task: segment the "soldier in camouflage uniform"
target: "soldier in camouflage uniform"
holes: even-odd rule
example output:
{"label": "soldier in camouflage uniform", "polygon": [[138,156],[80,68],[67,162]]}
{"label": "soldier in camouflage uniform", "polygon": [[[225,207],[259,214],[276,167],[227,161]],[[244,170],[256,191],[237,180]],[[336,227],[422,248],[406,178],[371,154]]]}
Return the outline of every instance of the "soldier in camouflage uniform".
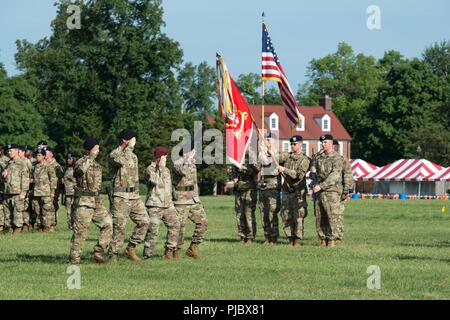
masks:
{"label": "soldier in camouflage uniform", "polygon": [[[341,211],[339,215],[338,230],[338,237],[335,242],[335,244],[339,244],[343,240],[344,234],[344,216],[345,202],[347,201],[349,193],[353,186],[353,176],[351,166],[348,160],[341,155],[341,160],[343,163],[343,171],[342,178],[343,192],[341,198]],[[340,153],[338,140],[333,140],[333,145],[335,152]]]}
{"label": "soldier in camouflage uniform", "polygon": [[257,192],[256,188],[259,171],[258,165],[250,164],[250,160],[248,156],[246,156],[246,162],[239,168],[233,165],[232,172],[232,181],[234,185],[235,195],[235,209],[236,221],[241,242],[248,244],[253,244],[256,234],[256,220],[255,213],[257,201]]}
{"label": "soldier in camouflage uniform", "polygon": [[64,171],[61,165],[57,162],[55,158],[54,159],[55,152],[53,148],[47,147],[46,158],[48,165],[50,170],[54,170],[57,180],[55,181],[51,181],[51,186],[54,210],[54,214],[51,223],[50,231],[53,232],[58,222],[59,199],[59,195],[61,191],[61,185],[62,179],[64,175]]}
{"label": "soldier in camouflage uniform", "polygon": [[294,135],[290,140],[292,152],[288,153],[284,152],[280,154],[279,164],[284,164],[277,167],[278,171],[283,174],[284,181],[282,187],[284,194],[282,202],[282,216],[285,233],[289,240],[289,244],[295,246],[300,246],[304,235],[304,219],[307,215],[307,202],[306,198],[307,194],[306,175],[310,167],[310,159],[302,153],[303,139],[300,135]]}
{"label": "soldier in camouflage uniform", "polygon": [[[0,175],[0,232],[4,232],[3,231],[5,227],[5,217],[3,205],[4,195],[4,190],[5,186],[3,177]],[[0,174],[6,166],[7,166],[9,161],[10,161],[9,157],[5,156],[4,152],[4,147],[1,143],[0,145]]]}
{"label": "soldier in camouflage uniform", "polygon": [[147,212],[150,218],[150,224],[145,238],[144,249],[144,258],[148,259],[153,256],[159,233],[159,226],[162,219],[167,229],[167,237],[163,259],[170,260],[174,258],[179,240],[180,226],[180,219],[174,206],[172,198],[172,181],[170,171],[166,166],[166,161],[168,152],[165,147],[160,146],[155,148],[154,153],[155,162],[151,163],[145,170],[144,177],[148,186],[148,193],[146,201]]}
{"label": "soldier in camouflage uniform", "polygon": [[5,181],[5,189],[4,194],[5,198],[3,203],[5,214],[5,225],[9,227],[9,229],[13,228],[13,233],[20,233],[23,226],[23,219],[25,208],[25,201],[30,182],[30,177],[27,166],[19,156],[19,146],[15,144],[8,145],[8,153],[11,160],[1,173],[1,174]]}
{"label": "soldier in camouflage uniform", "polygon": [[140,260],[135,251],[136,245],[140,243],[144,240],[148,227],[150,221],[144,204],[140,198],[139,191],[138,158],[133,152],[136,141],[136,133],[130,129],[124,129],[119,135],[119,146],[109,154],[108,160],[112,173],[111,212],[113,217],[113,235],[110,247],[111,258],[114,262],[117,258],[118,251],[124,244],[126,223],[129,216],[136,225],[127,247],[124,253],[125,257],[134,261]]}
{"label": "soldier in camouflage uniform", "polygon": [[280,193],[281,189],[281,176],[277,169],[277,163],[275,160],[278,156],[276,153],[275,147],[272,147],[273,141],[271,132],[266,135],[266,143],[262,144],[259,159],[261,166],[261,179],[258,184],[259,188],[259,200],[264,232],[265,240],[264,244],[276,244],[279,236],[278,215],[281,208],[281,197]]}
{"label": "soldier in camouflage uniform", "polygon": [[195,149],[192,150],[179,159],[174,163],[173,176],[173,185],[174,203],[180,219],[180,231],[175,258],[178,258],[184,242],[184,235],[186,222],[188,218],[195,224],[195,228],[190,245],[186,252],[186,255],[195,259],[200,259],[202,258],[198,250],[198,245],[203,241],[208,225],[208,221],[207,216],[199,197],[197,178],[197,169],[195,163]]}
{"label": "soldier in camouflage uniform", "polygon": [[[34,186],[33,181],[33,171],[34,163],[35,159],[33,159],[33,151],[31,147],[27,145],[25,145],[25,161],[30,172],[30,184],[28,194],[26,201],[26,207],[27,215],[29,218],[29,222],[27,226],[27,231],[31,231],[33,228],[35,221],[34,213],[32,208],[33,194],[33,190]],[[24,225],[23,232],[25,227]]]}
{"label": "soldier in camouflage uniform", "polygon": [[316,206],[316,229],[321,242],[320,247],[335,247],[335,242],[339,236],[339,216],[342,211],[342,207],[341,198],[343,191],[342,179],[343,175],[343,162],[341,157],[338,153],[334,151],[333,144],[333,137],[329,133],[320,138],[324,152],[318,159],[317,168],[317,173],[319,177],[319,184],[315,186],[313,190],[318,194],[318,202]]}
{"label": "soldier in camouflage uniform", "polygon": [[91,221],[100,229],[100,234],[92,256],[92,261],[98,263],[104,263],[106,261],[103,255],[111,240],[112,234],[112,218],[110,213],[103,205],[101,201],[100,194],[102,179],[102,168],[95,160],[100,151],[98,139],[92,138],[87,138],[83,146],[86,151],[86,155],[77,161],[74,168],[74,175],[76,179],[73,218],[73,234],[71,242],[71,247],[69,259],[70,264],[79,264],[81,254]]}
{"label": "soldier in camouflage uniform", "polygon": [[30,204],[29,199],[29,195],[31,186],[32,172],[32,164],[30,160],[26,157],[25,158],[25,153],[28,147],[25,145],[20,145],[19,148],[19,157],[26,167],[27,168],[30,179],[30,185],[28,189],[24,203],[23,219],[23,223],[22,232],[26,232],[32,229],[31,224],[31,220],[29,206]]}
{"label": "soldier in camouflage uniform", "polygon": [[74,176],[74,166],[77,160],[75,155],[73,152],[69,152],[66,157],[67,166],[64,172],[63,182],[64,186],[64,199],[63,204],[65,205],[67,213],[67,221],[68,227],[71,231],[72,229],[73,222],[72,209],[74,197],[74,189],[76,184],[76,180]]}
{"label": "soldier in camouflage uniform", "polygon": [[37,231],[49,232],[53,219],[54,213],[53,200],[51,186],[57,179],[55,171],[50,169],[45,159],[46,155],[46,149],[42,148],[38,148],[35,153],[36,163],[33,169],[32,176],[34,186],[33,189],[33,196],[32,205],[34,214],[35,226],[34,226]]}

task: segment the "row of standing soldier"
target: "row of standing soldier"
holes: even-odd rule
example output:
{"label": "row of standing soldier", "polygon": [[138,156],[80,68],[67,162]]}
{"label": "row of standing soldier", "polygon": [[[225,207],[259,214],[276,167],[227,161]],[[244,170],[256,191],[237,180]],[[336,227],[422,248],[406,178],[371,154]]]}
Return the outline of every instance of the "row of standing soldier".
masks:
{"label": "row of standing soldier", "polygon": [[119,135],[119,146],[108,155],[108,162],[113,176],[110,194],[111,213],[102,205],[99,194],[102,178],[102,169],[95,159],[100,151],[99,142],[96,138],[87,138],[84,144],[86,155],[75,163],[74,174],[76,181],[74,204],[72,216],[73,222],[73,234],[69,260],[71,264],[79,264],[82,250],[91,220],[100,228],[100,235],[92,256],[92,261],[98,263],[106,263],[105,253],[108,249],[111,263],[116,261],[120,250],[124,243],[126,224],[129,216],[135,226],[124,253],[125,257],[133,261],[141,260],[136,253],[136,246],[144,241],[144,259],[153,258],[161,221],[167,226],[167,237],[163,259],[179,259],[184,239],[184,230],[187,218],[195,223],[195,231],[190,245],[186,252],[187,256],[197,259],[202,258],[197,247],[203,241],[207,228],[207,217],[198,195],[196,166],[193,160],[193,152],[186,154],[176,162],[173,177],[166,165],[168,150],[164,147],[157,147],[154,151],[155,161],[146,168],[144,175],[148,188],[148,192],[145,204],[139,197],[138,157],[133,152],[136,141],[136,133],[130,129],[125,129]]}
{"label": "row of standing soldier", "polygon": [[[5,231],[9,233],[19,233],[29,231],[33,229],[46,232],[53,232],[58,222],[57,212],[59,207],[58,201],[63,175],[63,169],[54,158],[54,150],[46,146],[44,141],[39,143],[41,152],[36,154],[36,159],[33,159],[33,152],[29,147],[15,144],[7,144],[4,151],[4,146],[0,146],[0,231]],[[44,174],[46,175],[48,183],[42,183]],[[8,153],[7,157],[4,153]]]}
{"label": "row of standing soldier", "polygon": [[257,190],[259,190],[259,203],[265,239],[264,244],[277,244],[279,236],[278,215],[281,210],[282,227],[290,245],[300,246],[304,236],[304,219],[308,215],[307,200],[308,187],[306,183],[307,172],[311,170],[310,177],[312,182],[309,188],[313,189],[314,211],[316,218],[316,229],[322,247],[326,246],[334,247],[338,241],[343,240],[343,214],[348,192],[352,185],[352,177],[350,165],[346,159],[333,149],[333,138],[330,134],[320,137],[323,149],[311,159],[302,153],[303,138],[295,134],[290,140],[292,151],[279,153],[273,145],[273,141],[270,132],[266,136],[266,143],[260,145],[260,152],[257,161],[252,161],[248,155],[245,164],[239,167],[233,167],[232,180],[226,187],[234,186],[235,192],[235,207],[236,219],[239,235],[242,242],[248,244],[253,243],[256,235],[256,224],[255,213],[258,200]]}

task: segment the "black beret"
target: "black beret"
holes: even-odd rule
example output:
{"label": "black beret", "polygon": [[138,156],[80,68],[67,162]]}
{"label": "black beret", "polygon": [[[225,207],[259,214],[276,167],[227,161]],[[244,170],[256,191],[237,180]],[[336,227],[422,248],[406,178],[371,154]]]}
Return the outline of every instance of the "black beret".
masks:
{"label": "black beret", "polygon": [[19,149],[19,145],[17,144],[7,144],[6,147],[7,150],[12,149]]}
{"label": "black beret", "polygon": [[38,142],[37,146],[42,145],[48,146],[46,145],[48,145],[47,141],[42,140]]}
{"label": "black beret", "polygon": [[302,137],[298,135],[295,135],[291,137],[290,140],[291,143],[302,142],[303,140],[303,138]]}
{"label": "black beret", "polygon": [[34,155],[36,155],[40,154],[45,156],[46,154],[46,148],[40,148],[36,149],[34,153],[36,154]]}
{"label": "black beret", "polygon": [[19,146],[19,150],[24,151],[26,151],[26,146],[24,145],[19,145],[18,148]]}
{"label": "black beret", "polygon": [[319,142],[322,142],[326,140],[334,140],[333,136],[330,134],[324,134],[326,135],[322,135],[319,140],[321,141]]}
{"label": "black beret", "polygon": [[52,152],[53,155],[57,154],[55,153],[55,149],[52,147],[46,146],[48,147],[43,147],[47,150],[45,151],[49,151]]}
{"label": "black beret", "polygon": [[97,139],[92,137],[87,137],[83,145],[84,149],[90,151],[95,145],[99,145],[100,143],[101,142]]}
{"label": "black beret", "polygon": [[72,158],[77,157],[75,153],[73,151],[69,151],[66,156],[66,158]]}
{"label": "black beret", "polygon": [[25,145],[25,151],[33,151],[32,147],[28,145]]}
{"label": "black beret", "polygon": [[128,128],[123,130],[119,133],[119,139],[127,140],[131,140],[134,137],[136,137],[136,132],[133,130]]}

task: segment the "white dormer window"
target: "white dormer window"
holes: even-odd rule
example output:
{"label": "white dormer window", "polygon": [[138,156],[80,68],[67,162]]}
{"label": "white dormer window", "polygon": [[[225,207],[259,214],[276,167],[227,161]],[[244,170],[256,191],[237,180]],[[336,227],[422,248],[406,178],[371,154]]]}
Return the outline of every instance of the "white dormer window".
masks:
{"label": "white dormer window", "polygon": [[273,130],[278,130],[279,124],[278,117],[275,113],[271,113],[273,114],[269,117],[270,129]]}
{"label": "white dormer window", "polygon": [[339,146],[339,153],[342,157],[344,153],[343,154],[344,149],[343,151],[344,147],[343,142],[339,141],[338,140]]}
{"label": "white dormer window", "polygon": [[305,131],[305,119],[303,115],[301,113],[300,116],[300,123],[298,125],[296,130],[299,131]]}
{"label": "white dormer window", "polygon": [[331,130],[331,119],[328,115],[324,115],[321,120],[322,124],[321,122],[322,131],[326,132],[330,132]]}
{"label": "white dormer window", "polygon": [[283,144],[283,152],[290,152],[290,142],[288,141],[284,141]]}
{"label": "white dormer window", "polygon": [[309,143],[308,141],[304,141],[302,147],[302,153],[308,156],[309,156]]}

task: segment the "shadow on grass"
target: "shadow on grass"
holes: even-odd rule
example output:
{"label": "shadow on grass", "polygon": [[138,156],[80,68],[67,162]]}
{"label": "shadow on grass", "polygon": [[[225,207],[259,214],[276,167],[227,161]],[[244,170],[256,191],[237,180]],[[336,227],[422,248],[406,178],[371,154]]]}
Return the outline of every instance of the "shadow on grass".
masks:
{"label": "shadow on grass", "polygon": [[438,261],[448,263],[450,263],[450,259],[442,259],[430,257],[423,256],[419,256],[401,255],[397,255],[393,258],[400,260],[418,260],[425,261],[423,260],[434,261]]}
{"label": "shadow on grass", "polygon": [[443,241],[445,242],[433,243],[401,243],[400,246],[409,247],[415,247],[434,248],[449,248],[450,246],[450,241]]}
{"label": "shadow on grass", "polygon": [[[0,259],[0,263],[17,262],[42,262],[46,263],[63,264],[68,264],[68,255],[60,255],[62,254],[54,255],[42,255],[22,254],[18,254],[14,260],[14,258],[4,259]],[[88,259],[91,257],[85,256],[83,255],[82,259]]]}

